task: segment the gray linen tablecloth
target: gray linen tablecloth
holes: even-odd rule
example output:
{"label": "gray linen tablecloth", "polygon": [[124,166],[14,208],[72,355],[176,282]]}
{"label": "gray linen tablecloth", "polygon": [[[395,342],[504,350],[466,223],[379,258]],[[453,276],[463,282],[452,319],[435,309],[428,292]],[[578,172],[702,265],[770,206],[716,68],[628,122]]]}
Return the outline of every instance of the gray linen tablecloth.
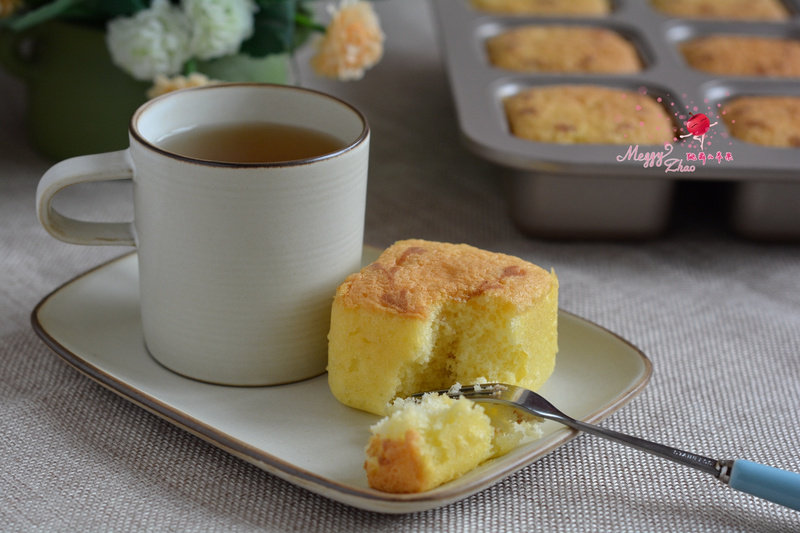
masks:
{"label": "gray linen tablecloth", "polygon": [[[724,487],[708,475],[583,435],[491,488],[446,507],[404,516],[364,512],[317,496],[247,464],[123,400],[64,364],[33,332],[28,319],[35,304],[55,287],[126,249],[72,246],[53,240],[36,222],[33,199],[38,178],[51,163],[31,151],[24,138],[24,90],[17,81],[0,73],[0,447],[0,530],[5,531],[766,531],[800,531],[800,514]],[[639,397],[604,422],[606,426],[717,458],[745,458],[800,472],[800,246],[749,242],[731,235],[714,205],[716,190],[694,185],[679,195],[674,222],[666,236],[647,242],[553,242],[524,237],[509,220],[495,169],[462,147],[430,10],[423,0],[394,0],[376,3],[387,33],[386,59],[363,80],[355,83],[322,82],[305,73],[301,82],[344,97],[364,111],[371,123],[373,138],[365,241],[380,247],[408,237],[466,243],[519,256],[556,270],[561,280],[561,307],[613,330],[643,350],[654,363],[652,380]],[[118,183],[64,193],[64,209],[108,219],[130,211],[127,189]]]}

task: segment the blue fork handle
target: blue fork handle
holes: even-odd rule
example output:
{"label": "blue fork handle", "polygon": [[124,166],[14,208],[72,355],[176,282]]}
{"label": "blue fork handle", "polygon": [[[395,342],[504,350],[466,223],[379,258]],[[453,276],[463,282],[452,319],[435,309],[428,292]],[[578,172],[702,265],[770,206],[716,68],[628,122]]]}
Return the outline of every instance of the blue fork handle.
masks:
{"label": "blue fork handle", "polygon": [[730,475],[729,486],[735,489],[779,504],[800,511],[800,474],[741,459],[733,462]]}

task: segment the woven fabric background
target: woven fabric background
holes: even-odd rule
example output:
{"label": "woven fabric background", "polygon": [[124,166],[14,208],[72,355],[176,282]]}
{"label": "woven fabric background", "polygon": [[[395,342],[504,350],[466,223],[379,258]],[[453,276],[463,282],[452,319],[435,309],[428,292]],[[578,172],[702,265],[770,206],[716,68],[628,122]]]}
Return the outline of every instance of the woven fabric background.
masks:
{"label": "woven fabric background", "polygon": [[[800,514],[732,490],[701,473],[584,435],[489,489],[451,505],[420,513],[394,516],[362,511],[316,496],[245,463],[125,401],[68,367],[36,337],[30,326],[30,312],[42,297],[74,276],[128,250],[67,245],[50,238],[38,224],[32,207],[37,180],[50,163],[33,152],[24,140],[24,90],[18,81],[0,72],[0,531],[179,531],[374,532],[687,531],[800,531]],[[670,232],[649,242],[553,242],[524,237],[509,220],[496,168],[472,155],[461,143],[430,9],[424,0],[390,0],[376,3],[387,34],[386,58],[362,81],[347,84],[319,81],[305,72],[305,56],[298,57],[303,84],[338,94],[365,111],[373,132],[366,242],[380,247],[408,237],[461,242],[518,255],[559,273],[562,307],[614,331],[643,350],[654,363],[653,378],[642,394],[603,423],[608,427],[713,457],[749,459],[800,472],[800,245],[749,242],[729,233],[714,188],[692,183],[681,187]],[[128,186],[119,183],[76,188],[63,195],[64,209],[108,219],[130,212]]]}

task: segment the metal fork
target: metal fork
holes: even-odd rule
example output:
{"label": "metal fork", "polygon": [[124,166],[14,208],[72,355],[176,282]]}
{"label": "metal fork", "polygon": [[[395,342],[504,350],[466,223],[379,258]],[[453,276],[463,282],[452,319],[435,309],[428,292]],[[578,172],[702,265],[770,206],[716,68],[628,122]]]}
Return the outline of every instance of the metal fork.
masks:
{"label": "metal fork", "polygon": [[[543,418],[558,422],[577,430],[605,438],[657,456],[706,472],[733,488],[796,510],[800,510],[800,474],[745,460],[716,460],[576,420],[564,414],[543,397],[527,389],[512,385],[497,383],[489,383],[471,386],[455,387],[448,390],[428,391],[434,393],[445,394],[453,398],[465,397],[478,402],[488,402],[508,405],[528,412]],[[413,394],[412,397],[420,397],[428,392]]]}

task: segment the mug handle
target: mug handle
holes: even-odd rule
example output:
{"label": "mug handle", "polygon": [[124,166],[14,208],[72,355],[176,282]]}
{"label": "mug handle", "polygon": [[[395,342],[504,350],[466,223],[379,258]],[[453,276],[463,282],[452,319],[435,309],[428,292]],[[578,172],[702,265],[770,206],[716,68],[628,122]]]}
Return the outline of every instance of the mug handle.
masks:
{"label": "mug handle", "polygon": [[42,176],[37,189],[36,198],[37,217],[44,228],[54,237],[68,243],[91,245],[135,245],[134,229],[132,222],[92,222],[78,220],[61,214],[53,208],[52,201],[55,195],[64,188],[80,183],[132,179],[133,169],[128,149],[113,152],[75,157],[57,163]]}

